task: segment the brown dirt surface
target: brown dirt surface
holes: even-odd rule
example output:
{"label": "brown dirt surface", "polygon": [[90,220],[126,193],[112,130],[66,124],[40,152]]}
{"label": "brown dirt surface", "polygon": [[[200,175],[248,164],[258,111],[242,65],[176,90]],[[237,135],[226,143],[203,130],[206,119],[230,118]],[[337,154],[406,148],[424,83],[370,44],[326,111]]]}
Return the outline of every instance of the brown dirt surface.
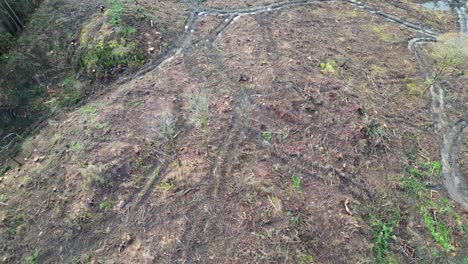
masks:
{"label": "brown dirt surface", "polygon": [[[25,141],[17,158],[24,164],[9,171],[0,179],[0,262],[11,263],[34,260],[38,263],[379,263],[450,263],[466,261],[468,216],[464,207],[450,199],[443,186],[443,179],[432,169],[423,182],[432,206],[443,203],[445,210],[434,209],[409,193],[405,180],[411,178],[411,168],[425,169],[423,164],[439,160],[439,137],[434,131],[425,76],[407,42],[423,34],[342,1],[312,1],[249,14],[241,10],[221,14],[212,9],[254,8],[279,2],[272,0],[255,0],[157,1],[138,1],[164,31],[167,51],[156,54],[134,72],[120,75],[75,110],[54,115],[32,136]],[[440,33],[456,30],[457,17],[451,13],[431,13],[412,1],[368,1],[373,7]],[[466,77],[451,75],[446,81],[454,98],[450,116],[467,115],[461,99],[466,97]],[[447,226],[452,249],[446,250],[434,238],[423,216],[426,211],[432,220]],[[384,250],[385,262],[378,255],[379,221],[393,226]],[[459,157],[460,171],[467,168],[465,135]],[[153,38],[155,31],[145,22],[137,28]],[[139,41],[146,44],[143,33]],[[399,220],[391,224],[396,214]]]}

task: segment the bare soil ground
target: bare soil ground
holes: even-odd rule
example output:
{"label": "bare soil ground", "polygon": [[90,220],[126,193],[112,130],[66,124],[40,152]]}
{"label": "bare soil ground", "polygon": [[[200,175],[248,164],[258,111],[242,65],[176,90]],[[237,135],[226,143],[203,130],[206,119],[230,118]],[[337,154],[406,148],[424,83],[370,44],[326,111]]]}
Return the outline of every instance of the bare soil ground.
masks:
{"label": "bare soil ground", "polygon": [[[397,215],[384,253],[386,261],[394,263],[465,263],[468,246],[466,236],[467,218],[466,209],[448,198],[439,175],[432,170],[424,183],[433,204],[444,203],[450,212],[425,209],[419,199],[410,195],[405,180],[411,177],[411,169],[423,163],[439,160],[439,139],[434,132],[424,74],[408,46],[408,41],[422,34],[342,1],[317,2],[249,11],[243,9],[272,4],[276,1],[212,1],[147,1],[140,2],[169,27],[168,52],[160,54],[133,75],[124,76],[74,111],[53,116],[39,132],[25,142],[19,157],[25,164],[6,173],[0,184],[0,242],[1,262],[15,263],[36,257],[38,263],[375,263],[383,260],[378,258],[379,235],[378,222],[387,224]],[[429,11],[410,1],[371,1],[369,5],[439,33],[457,30],[456,15]],[[447,82],[453,101],[453,116],[466,115],[466,76],[452,76]],[[427,226],[423,213],[444,222],[449,231],[448,242],[454,247],[448,251],[436,241]],[[460,156],[460,168],[466,175],[466,135]],[[217,13],[217,9],[237,9],[231,13]]]}

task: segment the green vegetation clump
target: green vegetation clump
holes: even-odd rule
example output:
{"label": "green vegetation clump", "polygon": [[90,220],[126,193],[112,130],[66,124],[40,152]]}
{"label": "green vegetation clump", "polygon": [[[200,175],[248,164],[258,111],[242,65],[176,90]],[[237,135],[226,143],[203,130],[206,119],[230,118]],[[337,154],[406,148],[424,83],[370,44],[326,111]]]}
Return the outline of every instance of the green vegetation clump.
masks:
{"label": "green vegetation clump", "polygon": [[271,141],[273,137],[272,133],[268,131],[264,131],[263,133],[262,131],[262,138],[267,141],[270,142],[271,142]]}
{"label": "green vegetation clump", "polygon": [[114,27],[121,26],[123,22],[123,21],[122,17],[127,14],[127,10],[123,4],[120,0],[108,0],[110,6],[107,12],[105,13],[108,15],[109,19],[109,24]]}
{"label": "green vegetation clump", "polygon": [[33,254],[29,256],[24,259],[24,263],[29,264],[35,264],[39,263],[40,251],[37,249],[36,249]]}
{"label": "green vegetation clump", "polygon": [[411,177],[405,177],[402,181],[402,183],[406,191],[412,196],[416,198],[419,198],[424,195],[427,191],[427,189],[425,185],[421,183],[418,179],[413,176],[409,176]]}
{"label": "green vegetation clump", "polygon": [[293,188],[297,190],[298,191],[302,190],[301,189],[301,178],[295,175],[294,175],[291,177],[291,181]]}
{"label": "green vegetation clump", "polygon": [[440,220],[439,220],[429,213],[430,210],[422,206],[421,211],[423,217],[423,221],[429,230],[431,234],[437,243],[439,243],[446,251],[450,251],[455,249],[453,245],[451,244],[450,240],[450,232],[448,228],[444,222]]}
{"label": "green vegetation clump", "polygon": [[376,214],[370,213],[370,225],[373,236],[373,249],[377,264],[378,263],[388,263],[389,253],[389,244],[394,234],[394,229],[398,224],[400,220],[400,214],[399,210],[391,210],[388,212],[389,216],[379,216]]}
{"label": "green vegetation clump", "polygon": [[78,86],[75,80],[71,77],[66,77],[63,81],[63,95],[60,100],[60,105],[66,107],[72,107],[76,105],[82,98],[83,97],[83,93],[82,89]]}
{"label": "green vegetation clump", "polygon": [[99,205],[99,209],[103,211],[106,211],[112,209],[113,206],[113,202],[107,199],[104,199]]}
{"label": "green vegetation clump", "polygon": [[137,41],[133,40],[131,36],[137,33],[137,29],[133,25],[129,25],[126,18],[130,17],[130,13],[125,3],[119,0],[109,0],[109,7],[105,14],[105,20],[95,20],[84,27],[81,33],[81,41],[82,51],[79,58],[79,66],[90,76],[100,77],[112,75],[112,70],[116,68],[133,68],[144,63],[145,55]]}
{"label": "green vegetation clump", "polygon": [[441,198],[437,203],[431,196],[429,190],[424,182],[432,176],[438,176],[440,173],[442,165],[437,161],[413,161],[413,164],[409,165],[407,169],[408,175],[402,181],[404,188],[408,193],[411,196],[418,199],[417,206],[418,207],[424,224],[436,242],[447,252],[455,250],[455,248],[452,243],[451,235],[452,231],[443,218],[452,218],[456,219],[460,217],[452,211],[447,199]]}
{"label": "green vegetation clump", "polygon": [[135,41],[128,41],[123,38],[119,40],[108,40],[110,41],[101,40],[96,43],[93,43],[88,46],[83,53],[80,59],[80,66],[89,74],[98,77],[108,74],[116,67],[121,67],[132,68],[141,64],[144,63],[144,56],[140,49]]}
{"label": "green vegetation clump", "polygon": [[336,69],[335,68],[337,64],[336,61],[332,60],[327,60],[327,62],[323,62],[319,64],[320,68],[322,69],[321,71],[326,74],[327,73],[333,75],[336,73]]}

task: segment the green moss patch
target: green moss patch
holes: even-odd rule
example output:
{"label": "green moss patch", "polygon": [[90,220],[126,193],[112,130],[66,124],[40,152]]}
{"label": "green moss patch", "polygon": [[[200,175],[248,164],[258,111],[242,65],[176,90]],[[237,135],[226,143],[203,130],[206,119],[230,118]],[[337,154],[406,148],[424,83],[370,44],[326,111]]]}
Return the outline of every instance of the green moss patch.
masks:
{"label": "green moss patch", "polygon": [[144,63],[145,58],[135,41],[128,41],[124,39],[118,40],[108,40],[110,41],[101,40],[96,43],[91,43],[84,51],[80,59],[80,66],[89,74],[98,77],[111,72],[113,68],[120,67],[133,68]]}

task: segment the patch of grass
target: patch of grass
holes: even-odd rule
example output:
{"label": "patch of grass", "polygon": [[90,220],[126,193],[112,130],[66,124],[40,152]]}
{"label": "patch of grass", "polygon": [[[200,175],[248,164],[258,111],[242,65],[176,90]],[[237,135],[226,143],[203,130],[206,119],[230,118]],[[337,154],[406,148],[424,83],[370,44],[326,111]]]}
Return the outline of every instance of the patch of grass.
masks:
{"label": "patch of grass", "polygon": [[466,257],[462,260],[462,264],[468,264],[468,257]]}
{"label": "patch of grass", "polygon": [[426,171],[432,175],[434,175],[438,176],[440,173],[442,166],[440,162],[438,161],[431,161],[429,162],[424,162],[419,165],[426,170]]}
{"label": "patch of grass", "polygon": [[373,73],[377,74],[382,75],[386,73],[386,68],[383,67],[376,64],[372,64],[374,65],[371,65],[371,69]]}
{"label": "patch of grass", "polygon": [[79,171],[83,176],[84,178],[83,184],[85,185],[82,187],[88,188],[96,184],[104,184],[106,183],[106,179],[102,176],[103,172],[103,167],[100,165],[89,165],[85,168],[80,168]]}
{"label": "patch of grass", "polygon": [[193,125],[199,129],[205,130],[204,129],[208,128],[210,119],[209,106],[209,99],[210,97],[205,90],[199,90],[198,92],[191,94],[187,96],[188,102],[189,111],[191,112],[190,121]]}
{"label": "patch of grass", "polygon": [[405,177],[402,181],[402,183],[406,191],[412,196],[416,198],[419,198],[424,195],[428,191],[425,185],[423,184],[417,179],[413,176],[408,176],[410,177]]}
{"label": "patch of grass", "polygon": [[50,140],[53,145],[55,145],[59,143],[62,139],[62,136],[60,134],[56,134],[50,139],[52,140]]}
{"label": "patch of grass", "polygon": [[408,171],[411,176],[416,177],[420,179],[426,179],[433,175],[437,177],[440,173],[440,171],[442,166],[440,162],[436,161],[432,161],[424,162],[420,161],[416,163],[415,163],[410,166],[409,165]]}
{"label": "patch of grass", "polygon": [[109,24],[114,27],[118,27],[122,25],[123,21],[123,16],[127,14],[128,10],[120,0],[108,0],[108,1],[110,5],[109,9],[106,11],[106,15],[108,15],[109,19]]}
{"label": "patch of grass", "polygon": [[294,215],[290,217],[292,223],[296,225],[299,225],[301,223],[301,219],[299,215]]}
{"label": "patch of grass", "polygon": [[134,101],[133,103],[133,107],[137,108],[137,107],[141,105],[141,102],[139,101]]}
{"label": "patch of grass", "polygon": [[452,72],[460,72],[465,75],[468,68],[468,37],[466,34],[452,33],[448,33],[439,37],[438,41],[432,44],[432,50],[431,55],[435,60],[435,72],[433,75],[432,82],[438,81],[446,76]]}
{"label": "patch of grass", "polygon": [[190,113],[189,122],[202,132],[207,156],[209,151],[208,147],[209,135],[208,131],[211,115],[210,116],[209,105],[211,96],[205,90],[201,89],[196,92],[191,94],[187,94],[186,98],[188,102],[188,109]]}
{"label": "patch of grass", "polygon": [[145,56],[140,49],[137,42],[133,41],[129,41],[123,38],[116,40],[109,40],[107,41],[101,40],[96,43],[90,44],[87,49],[84,50],[80,59],[80,64],[83,69],[85,69],[88,74],[93,74],[97,77],[99,77],[112,72],[110,71],[116,67],[126,67],[130,68],[135,67],[144,63]]}
{"label": "patch of grass", "polygon": [[85,115],[87,120],[94,118],[97,114],[96,115],[98,108],[97,110],[97,106],[93,104],[88,104],[84,107],[83,107],[82,111]]}
{"label": "patch of grass", "polygon": [[8,196],[5,194],[0,194],[0,202],[5,203],[8,201]]}
{"label": "patch of grass", "polygon": [[263,133],[262,131],[262,138],[267,141],[270,142],[271,142],[272,138],[273,138],[273,134],[272,133],[268,131],[264,131]]}
{"label": "patch of grass", "polygon": [[390,133],[387,128],[385,124],[381,124],[381,123],[375,120],[370,119],[367,115],[364,121],[364,131],[365,135],[372,139],[388,141],[390,138]]}
{"label": "patch of grass", "polygon": [[137,29],[135,27],[131,26],[126,26],[128,27],[124,27],[121,31],[124,36],[130,36],[136,33],[137,33]]}
{"label": "patch of grass", "polygon": [[425,89],[413,83],[408,83],[406,84],[407,92],[410,95],[418,96],[422,96],[424,93]]}
{"label": "patch of grass", "polygon": [[294,174],[291,178],[291,181],[292,187],[298,191],[302,190],[301,189],[301,178],[295,175]]}
{"label": "patch of grass", "polygon": [[106,210],[112,209],[113,205],[113,202],[107,199],[104,199],[99,205],[99,209],[103,211],[108,211]]}
{"label": "patch of grass", "polygon": [[154,127],[152,129],[156,134],[156,139],[164,144],[168,144],[170,149],[173,149],[174,145],[174,141],[175,127],[176,122],[175,118],[173,114],[168,112],[164,112],[156,117],[156,123]]}
{"label": "patch of grass", "polygon": [[82,143],[80,141],[76,141],[72,146],[71,144],[71,150],[75,152],[77,152],[83,149]]}
{"label": "patch of grass", "polygon": [[280,140],[281,144],[282,143],[286,142],[289,137],[289,134],[286,132],[282,134]]}
{"label": "patch of grass", "polygon": [[28,256],[24,259],[24,263],[27,264],[35,264],[39,263],[40,252],[37,248],[32,255]]}
{"label": "patch of grass", "polygon": [[95,128],[98,129],[102,129],[108,126],[108,124],[104,122],[103,122],[96,124]]}
{"label": "patch of grass", "polygon": [[457,214],[453,213],[448,199],[440,197],[439,202],[434,201],[432,197],[428,195],[428,189],[422,182],[430,177],[439,175],[442,166],[440,162],[436,161],[414,161],[407,170],[409,175],[402,182],[407,192],[412,196],[419,199],[419,201],[417,205],[421,214],[423,222],[428,229],[435,241],[446,251],[453,251],[455,248],[451,242],[451,231],[449,227],[442,219],[442,215],[452,216],[454,219],[458,219]]}
{"label": "patch of grass", "polygon": [[455,249],[453,245],[450,242],[450,232],[447,226],[442,221],[437,219],[437,218],[430,214],[428,208],[423,207],[422,206],[421,211],[423,217],[423,221],[429,230],[431,234],[437,243],[438,243],[447,251],[451,251]]}
{"label": "patch of grass", "polygon": [[153,172],[151,175],[151,177],[147,183],[144,189],[139,193],[138,194],[139,197],[142,197],[148,193],[156,181],[158,180],[161,169],[161,166],[158,166]]}
{"label": "patch of grass", "polygon": [[173,183],[169,182],[162,182],[158,184],[156,188],[159,190],[164,191],[169,191],[175,189],[175,185]]}
{"label": "patch of grass", "polygon": [[77,84],[75,80],[74,79],[70,77],[66,77],[63,81],[63,94],[59,101],[60,106],[69,107],[75,106],[83,97],[83,92]]}
{"label": "patch of grass", "polygon": [[319,64],[319,65],[321,69],[322,73],[326,74],[328,73],[332,75],[334,75],[336,73],[336,69],[335,68],[337,64],[336,61],[332,60],[327,60],[327,62],[323,62]]}
{"label": "patch of grass", "polygon": [[313,264],[314,262],[313,256],[309,255],[302,255],[302,253],[299,257],[299,264]]}
{"label": "patch of grass", "polygon": [[151,177],[150,182],[151,184],[155,182],[158,179],[161,168],[159,165],[153,172]]}
{"label": "patch of grass", "polygon": [[376,33],[379,39],[385,42],[394,42],[398,41],[398,38],[395,36],[391,34],[387,33],[385,26],[374,25],[372,28],[372,31]]}
{"label": "patch of grass", "polygon": [[374,214],[370,214],[370,225],[373,236],[373,250],[377,263],[387,263],[389,255],[388,249],[390,241],[393,235],[394,229],[398,224],[400,219],[400,214],[399,210],[390,210],[388,216],[380,217]]}
{"label": "patch of grass", "polygon": [[24,228],[22,228],[25,224],[25,214],[22,210],[18,209],[17,209],[10,212],[5,225],[6,226],[6,230],[10,236],[14,237]]}
{"label": "patch of grass", "polygon": [[132,168],[137,171],[142,170],[145,166],[146,164],[143,158],[141,157],[137,157],[132,163]]}

